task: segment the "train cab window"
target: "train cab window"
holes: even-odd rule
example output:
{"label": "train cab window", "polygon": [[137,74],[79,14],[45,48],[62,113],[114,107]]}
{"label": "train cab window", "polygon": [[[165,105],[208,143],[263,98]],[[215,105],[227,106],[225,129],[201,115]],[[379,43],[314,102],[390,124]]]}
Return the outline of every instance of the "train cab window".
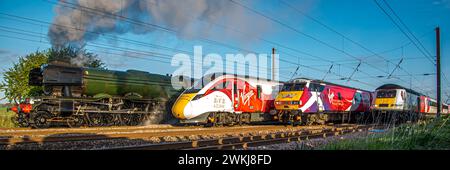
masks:
{"label": "train cab window", "polygon": [[185,93],[196,93],[200,91],[203,87],[201,79],[197,81],[196,81],[193,86],[185,91]]}
{"label": "train cab window", "polygon": [[325,86],[323,85],[318,84],[314,83],[311,83],[309,88],[311,91],[320,92],[324,90]]}
{"label": "train cab window", "polygon": [[291,91],[291,89],[293,85],[294,84],[285,84],[282,88],[281,92],[282,91]]}
{"label": "train cab window", "polygon": [[396,90],[381,90],[377,91],[377,98],[395,98],[396,96]]}
{"label": "train cab window", "polygon": [[338,100],[342,100],[342,96],[340,92],[338,92]]}
{"label": "train cab window", "polygon": [[262,89],[260,85],[257,85],[257,98],[259,98],[260,100],[261,96]]}
{"label": "train cab window", "polygon": [[283,86],[281,91],[303,91],[306,84],[307,83],[297,83],[295,84],[286,84]]}
{"label": "train cab window", "polygon": [[303,91],[305,86],[306,85],[302,83],[300,84],[295,84],[293,87],[293,91]]}
{"label": "train cab window", "polygon": [[309,86],[310,91],[316,91],[317,89],[317,84],[311,83]]}

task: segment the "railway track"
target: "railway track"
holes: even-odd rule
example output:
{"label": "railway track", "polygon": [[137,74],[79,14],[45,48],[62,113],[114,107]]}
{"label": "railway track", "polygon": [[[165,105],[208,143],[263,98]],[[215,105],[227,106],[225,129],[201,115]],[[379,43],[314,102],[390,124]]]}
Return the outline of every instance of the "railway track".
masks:
{"label": "railway track", "polygon": [[[179,137],[186,137],[200,135],[223,134],[223,135],[230,134],[236,134],[236,132],[250,133],[252,132],[264,130],[271,131],[283,130],[290,129],[283,126],[267,125],[261,125],[257,126],[246,126],[224,127],[218,127],[206,128],[195,126],[187,127],[165,126],[140,127],[114,128],[89,128],[67,129],[40,129],[36,130],[32,129],[25,129],[5,131],[0,132],[0,145],[9,145],[33,143],[38,143],[40,144],[54,142],[85,141],[92,140],[119,139],[123,138],[130,139],[139,139],[158,138],[170,136]],[[297,127],[293,129],[304,128],[323,128],[323,126],[317,126],[313,127]]]}
{"label": "railway track", "polygon": [[[55,149],[65,149],[64,146],[76,145],[82,147],[74,149],[82,149],[85,144],[93,145],[92,149],[100,149],[113,150],[122,149],[126,150],[130,149],[149,150],[172,149],[231,149],[244,148],[279,143],[343,134],[370,128],[375,126],[373,125],[338,124],[340,125],[296,126],[298,127],[275,125],[260,125],[244,126],[222,127],[213,127],[207,128],[195,126],[181,127],[164,125],[160,126],[116,127],[103,128],[53,129],[24,129],[5,131],[0,131],[0,148],[9,149],[12,145],[12,149],[22,146],[32,145],[37,149],[53,149],[52,145],[59,146]],[[104,141],[123,141],[118,145],[112,145]],[[105,145],[101,147],[96,145]]]}
{"label": "railway track", "polygon": [[317,138],[323,138],[331,136],[336,136],[354,132],[366,131],[374,128],[374,125],[364,125],[360,126],[356,125],[354,126],[340,127],[328,129],[305,130],[300,130],[293,132],[279,132],[267,134],[246,136],[230,137],[206,140],[196,140],[185,142],[158,143],[156,144],[148,144],[136,146],[125,146],[109,148],[104,150],[192,150],[215,149],[245,149],[249,147],[253,147],[281,143],[285,143],[289,142],[307,140]]}

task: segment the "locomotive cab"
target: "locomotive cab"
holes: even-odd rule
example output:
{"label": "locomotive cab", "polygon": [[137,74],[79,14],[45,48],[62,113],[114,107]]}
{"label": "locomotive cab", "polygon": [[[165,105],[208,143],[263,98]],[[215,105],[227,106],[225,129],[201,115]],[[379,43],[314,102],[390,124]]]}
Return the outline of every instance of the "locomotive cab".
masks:
{"label": "locomotive cab", "polygon": [[[194,115],[195,105],[201,104],[201,102],[196,101],[201,98],[206,92],[204,88],[211,82],[215,80],[216,74],[211,74],[213,75],[208,75],[196,81],[195,81],[193,86],[185,90],[178,98],[174,104],[172,108],[172,113],[174,117],[178,119],[183,120],[189,119],[195,117]],[[204,118],[202,117],[198,119],[202,120]],[[210,91],[217,90],[215,89],[211,89]]]}
{"label": "locomotive cab", "polygon": [[176,101],[172,108],[172,112],[173,116],[179,119],[186,119],[185,114],[186,114],[185,111],[186,107],[189,107],[190,103],[188,103],[196,97],[194,96],[201,96],[197,93],[202,89],[196,85],[194,85],[194,86],[184,91],[179,97]]}
{"label": "locomotive cab", "polygon": [[402,110],[405,102],[406,96],[406,91],[403,89],[380,89],[376,91],[376,98],[374,104],[374,109],[393,110]]}
{"label": "locomotive cab", "polygon": [[300,99],[302,95],[307,84],[304,82],[300,82],[302,83],[286,83],[282,88],[275,100],[275,106],[277,110],[298,110],[301,106],[303,104],[301,100]]}

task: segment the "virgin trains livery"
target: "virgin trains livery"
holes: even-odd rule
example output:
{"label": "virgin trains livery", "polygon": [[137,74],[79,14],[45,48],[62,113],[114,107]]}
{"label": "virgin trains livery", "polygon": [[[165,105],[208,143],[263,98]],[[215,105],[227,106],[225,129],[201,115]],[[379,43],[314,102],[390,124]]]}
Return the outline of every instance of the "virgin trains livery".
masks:
{"label": "virgin trains livery", "polygon": [[277,96],[275,102],[275,111],[271,113],[276,116],[274,118],[284,122],[310,124],[323,124],[329,120],[345,120],[350,121],[351,116],[357,118],[357,116],[370,111],[371,102],[373,98],[371,92],[359,89],[316,80],[300,78],[298,79],[294,79],[284,84],[284,85],[281,91]]}
{"label": "virgin trains livery", "polygon": [[248,123],[252,121],[265,119],[265,113],[269,113],[273,106],[274,98],[278,93],[281,83],[267,80],[248,77],[242,77],[234,75],[221,75],[217,77],[213,76],[206,76],[195,83],[193,87],[184,91],[179,97],[173,106],[172,111],[173,115],[185,123],[209,123],[214,125],[221,124],[225,124]]}

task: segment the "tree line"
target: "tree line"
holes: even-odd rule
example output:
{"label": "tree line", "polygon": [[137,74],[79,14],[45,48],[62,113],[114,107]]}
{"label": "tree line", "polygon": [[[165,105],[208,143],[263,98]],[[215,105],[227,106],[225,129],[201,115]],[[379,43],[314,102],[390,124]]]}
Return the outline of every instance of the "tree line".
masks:
{"label": "tree line", "polygon": [[4,70],[3,76],[3,80],[0,84],[0,91],[4,92],[4,99],[6,99],[10,102],[20,102],[20,100],[25,98],[39,96],[43,94],[43,88],[35,86],[29,86],[28,82],[30,70],[41,67],[46,64],[54,62],[62,62],[70,65],[74,65],[74,60],[83,60],[82,62],[76,61],[77,66],[95,68],[106,69],[105,64],[99,59],[97,55],[86,51],[86,50],[81,48],[67,47],[57,49],[55,48],[50,48],[46,50],[38,51],[28,54],[24,56],[20,56],[18,62],[13,63],[12,67]]}

